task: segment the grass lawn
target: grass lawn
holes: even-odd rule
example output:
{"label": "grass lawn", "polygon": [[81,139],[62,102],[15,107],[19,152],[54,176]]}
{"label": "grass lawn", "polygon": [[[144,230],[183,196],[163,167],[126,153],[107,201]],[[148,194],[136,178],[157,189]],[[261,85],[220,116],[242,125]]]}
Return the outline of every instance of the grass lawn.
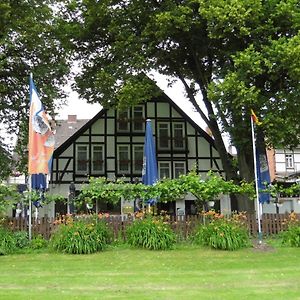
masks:
{"label": "grass lawn", "polygon": [[256,251],[252,249],[246,249],[234,252],[216,251],[204,248],[184,245],[170,251],[155,251],[137,250],[122,246],[111,248],[101,253],[89,255],[66,255],[47,252],[4,256],[0,257],[0,300],[33,299],[43,300],[50,299],[177,299],[273,299],[300,299],[300,250],[296,248],[282,247],[277,247],[272,251]]}

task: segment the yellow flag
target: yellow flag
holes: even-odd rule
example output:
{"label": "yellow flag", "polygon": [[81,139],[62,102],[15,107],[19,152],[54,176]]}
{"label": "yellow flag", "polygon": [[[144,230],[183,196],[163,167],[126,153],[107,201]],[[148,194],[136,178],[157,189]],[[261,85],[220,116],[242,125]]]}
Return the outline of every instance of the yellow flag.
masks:
{"label": "yellow flag", "polygon": [[261,122],[260,122],[258,118],[252,109],[251,110],[251,116],[253,121],[256,125],[260,125],[263,123]]}

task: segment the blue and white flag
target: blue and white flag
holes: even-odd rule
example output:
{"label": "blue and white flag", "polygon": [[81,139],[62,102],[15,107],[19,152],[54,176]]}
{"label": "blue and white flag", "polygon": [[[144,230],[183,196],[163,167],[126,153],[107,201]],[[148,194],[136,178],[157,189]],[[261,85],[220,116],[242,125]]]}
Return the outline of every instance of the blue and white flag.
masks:
{"label": "blue and white flag", "polygon": [[[153,136],[151,124],[151,120],[147,119],[146,124],[145,140],[144,147],[143,167],[142,172],[142,183],[146,185],[152,185],[156,183],[158,179],[157,161],[156,156],[156,151]],[[151,205],[155,204],[156,200],[154,199],[149,199],[147,203]]]}
{"label": "blue and white flag", "polygon": [[264,139],[264,135],[261,129],[257,127],[256,140],[256,162],[257,174],[257,178],[259,193],[259,202],[263,204],[264,203],[269,203],[270,201],[270,194],[263,191],[269,186],[271,182],[268,163]]}

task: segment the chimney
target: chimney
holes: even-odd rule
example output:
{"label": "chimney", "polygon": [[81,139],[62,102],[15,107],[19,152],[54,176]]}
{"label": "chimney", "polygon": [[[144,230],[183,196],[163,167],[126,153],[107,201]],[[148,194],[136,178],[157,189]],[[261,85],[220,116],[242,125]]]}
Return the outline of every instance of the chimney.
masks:
{"label": "chimney", "polygon": [[76,123],[77,121],[77,115],[68,115],[68,123]]}

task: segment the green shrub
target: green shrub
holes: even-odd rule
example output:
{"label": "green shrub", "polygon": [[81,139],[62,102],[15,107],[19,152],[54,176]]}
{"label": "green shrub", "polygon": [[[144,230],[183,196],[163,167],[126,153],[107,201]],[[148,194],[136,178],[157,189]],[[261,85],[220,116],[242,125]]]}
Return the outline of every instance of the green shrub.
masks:
{"label": "green shrub", "polygon": [[40,234],[36,234],[38,235],[33,236],[32,240],[30,242],[30,246],[31,248],[37,250],[35,249],[39,249],[46,248],[48,245],[48,241],[44,239],[44,237]]}
{"label": "green shrub", "polygon": [[18,231],[13,233],[16,242],[16,246],[19,248],[24,248],[28,246],[29,245],[29,241],[28,234],[26,231]]}
{"label": "green shrub", "polygon": [[300,221],[299,221],[296,213],[295,212],[291,212],[293,213],[290,213],[286,221],[287,226],[287,230],[281,233],[282,240],[283,244],[294,247],[300,247]]}
{"label": "green shrub", "polygon": [[300,247],[300,227],[299,225],[291,224],[293,225],[289,225],[287,230],[283,232],[282,231],[282,235],[283,241],[282,239],[283,244],[293,247]]}
{"label": "green shrub", "polygon": [[242,223],[238,221],[234,218],[229,218],[227,219],[222,217],[212,220],[207,224],[199,226],[193,238],[194,242],[201,245],[209,246],[215,249],[228,250],[236,250],[250,245],[250,241],[248,231],[246,227]]}
{"label": "green shrub", "polygon": [[162,218],[156,217],[148,216],[143,219],[137,219],[128,227],[127,232],[127,241],[130,245],[144,248],[152,250],[164,250],[172,248],[176,241],[176,237],[169,224],[163,222]]}
{"label": "green shrub", "polygon": [[100,221],[96,222],[91,222],[77,221],[75,222],[71,222],[65,225],[61,225],[51,238],[50,245],[57,251],[72,254],[88,254],[103,250],[110,240],[110,232],[107,226],[104,222]]}
{"label": "green shrub", "polygon": [[0,255],[5,255],[10,254],[16,251],[17,247],[16,244],[16,240],[13,233],[10,230],[0,227]]}

